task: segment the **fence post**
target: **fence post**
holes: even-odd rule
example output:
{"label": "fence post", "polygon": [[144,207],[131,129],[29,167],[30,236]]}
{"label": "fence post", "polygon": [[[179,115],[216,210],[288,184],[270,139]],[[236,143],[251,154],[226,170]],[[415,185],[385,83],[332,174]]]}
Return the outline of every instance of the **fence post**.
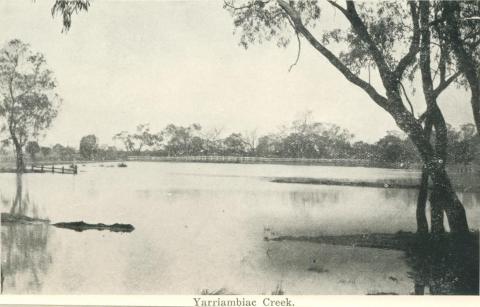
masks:
{"label": "fence post", "polygon": [[44,165],[41,165],[41,171],[43,174],[44,170]]}
{"label": "fence post", "polygon": [[52,173],[54,173],[54,165],[52,165]]}
{"label": "fence post", "polygon": [[62,174],[64,174],[64,166],[62,166]]}

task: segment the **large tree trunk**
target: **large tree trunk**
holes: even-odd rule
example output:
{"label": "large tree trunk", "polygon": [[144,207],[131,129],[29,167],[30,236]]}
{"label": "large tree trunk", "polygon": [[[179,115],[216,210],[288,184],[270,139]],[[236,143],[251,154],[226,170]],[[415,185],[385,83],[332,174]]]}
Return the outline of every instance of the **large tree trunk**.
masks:
{"label": "large tree trunk", "polygon": [[[447,217],[451,232],[460,233],[464,233],[469,232],[468,224],[464,207],[458,198],[453,188],[449,177],[443,165],[441,168],[436,168],[432,171],[433,191],[434,197],[438,197],[439,206],[444,209]],[[443,227],[443,220],[442,222],[442,229]],[[443,212],[442,214],[442,220],[443,218]],[[433,221],[432,223],[432,229],[433,227]]]}
{"label": "large tree trunk", "polygon": [[419,190],[419,194],[417,200],[416,218],[417,222],[417,233],[425,234],[429,232],[428,224],[425,213],[426,204],[428,196],[428,179],[429,177],[428,172],[425,167],[422,170],[421,181]]}
{"label": "large tree trunk", "polygon": [[437,214],[441,209],[445,210],[448,220],[451,232],[464,233],[469,231],[465,211],[452,186],[449,178],[445,170],[445,161],[439,157],[428,139],[422,126],[400,104],[392,103],[389,112],[395,120],[397,124],[404,132],[408,133],[409,137],[412,141],[418,150],[426,167],[426,169],[433,183],[433,187],[431,199],[431,206],[435,208],[436,219],[435,220],[436,227],[431,230],[442,232],[440,222],[440,215],[443,219],[443,215]]}
{"label": "large tree trunk", "polygon": [[[447,149],[448,145],[447,128],[445,120],[442,113],[438,107],[435,99],[434,98],[430,105],[431,113],[431,118],[433,125],[435,128],[435,157],[437,157],[439,161],[439,167],[445,171],[447,160]],[[431,233],[445,233],[444,224],[444,210],[446,205],[445,200],[449,198],[444,196],[444,185],[434,183],[432,192],[430,196],[431,214]]]}
{"label": "large tree trunk", "polygon": [[446,205],[442,197],[443,197],[442,189],[435,185],[434,186],[433,190],[430,196],[431,212],[430,211],[431,219],[431,232],[435,234],[440,234],[445,232],[444,225],[444,206]]}
{"label": "large tree trunk", "polygon": [[[430,198],[431,210],[431,233],[444,233],[443,218],[443,210],[445,210],[451,232],[460,233],[465,233],[469,231],[465,210],[462,204],[458,198],[453,188],[449,177],[445,169],[445,163],[434,154],[430,157],[425,157],[424,160],[426,167],[422,176],[422,181],[421,188],[425,189],[420,191],[419,200],[422,202],[417,202],[417,222],[420,221],[419,227],[424,228],[422,218],[420,215],[425,202],[424,198],[427,192],[428,180],[428,175],[432,179],[433,187]],[[418,149],[421,150],[422,146],[429,146],[429,144],[416,143]]]}
{"label": "large tree trunk", "polygon": [[[426,211],[425,213],[427,198],[428,200],[428,190],[429,176],[427,168],[426,170],[426,165],[423,165],[421,178],[419,192],[417,200],[416,217],[417,223],[417,233],[425,234],[429,232],[428,223],[426,217]],[[425,126],[424,130],[426,139],[430,140],[432,129],[432,121],[430,116],[427,116],[425,122]]]}

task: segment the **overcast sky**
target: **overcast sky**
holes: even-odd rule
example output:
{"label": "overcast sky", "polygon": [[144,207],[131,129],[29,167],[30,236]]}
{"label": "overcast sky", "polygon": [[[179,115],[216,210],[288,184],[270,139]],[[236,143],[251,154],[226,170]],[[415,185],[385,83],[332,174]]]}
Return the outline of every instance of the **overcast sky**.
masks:
{"label": "overcast sky", "polygon": [[[82,136],[93,133],[100,138],[100,143],[112,143],[111,136],[122,130],[133,130],[138,123],[150,123],[153,130],[160,130],[170,123],[185,125],[196,122],[207,128],[223,128],[226,133],[258,129],[259,133],[275,132],[278,126],[288,123],[307,110],[313,110],[315,120],[337,124],[353,132],[358,140],[376,141],[388,130],[398,130],[390,116],[376,105],[360,90],[350,84],[314,50],[304,42],[300,62],[288,73],[288,68],[295,59],[297,50],[295,44],[280,50],[273,44],[266,44],[245,50],[238,45],[238,37],[232,35],[233,29],[232,20],[219,1],[187,1],[183,2],[151,1],[94,1],[88,13],[74,16],[72,28],[68,33],[61,33],[61,20],[52,18],[50,11],[52,0],[0,0],[0,43],[16,37],[30,44],[32,48],[45,54],[50,68],[54,71],[59,84],[58,91],[64,100],[59,116],[41,143],[47,145],[58,143],[76,146]],[[456,125],[472,121],[467,92],[459,90],[450,90],[442,95],[441,105],[449,122]],[[341,16],[324,11],[330,21],[340,22]]]}

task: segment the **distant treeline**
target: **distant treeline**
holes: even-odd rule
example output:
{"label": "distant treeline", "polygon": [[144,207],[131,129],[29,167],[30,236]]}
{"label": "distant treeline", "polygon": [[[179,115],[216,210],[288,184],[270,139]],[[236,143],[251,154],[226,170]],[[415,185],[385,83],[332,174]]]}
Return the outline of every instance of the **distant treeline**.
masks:
{"label": "distant treeline", "polygon": [[[397,132],[391,131],[375,143],[368,143],[361,141],[354,141],[354,136],[348,131],[336,125],[310,121],[305,119],[292,122],[290,126],[282,128],[276,133],[258,136],[255,130],[245,133],[235,133],[222,137],[220,130],[204,131],[199,124],[193,124],[187,127],[170,124],[160,132],[151,132],[148,124],[139,125],[134,133],[123,131],[114,136],[113,140],[121,142],[123,148],[104,145],[100,146],[98,138],[94,135],[88,135],[82,138],[78,148],[69,147],[58,144],[52,147],[39,146],[36,142],[30,142],[26,147],[26,151],[29,155],[30,159],[70,161],[74,159],[91,160],[113,160],[124,159],[128,156],[140,156],[144,155],[155,156],[228,156],[292,158],[327,159],[359,159],[373,162],[388,163],[408,166],[408,164],[422,162],[415,148],[407,137]],[[471,162],[480,155],[480,137],[476,133],[475,126],[471,124],[465,124],[456,129],[450,126],[448,130],[449,142],[449,163],[467,163]]]}

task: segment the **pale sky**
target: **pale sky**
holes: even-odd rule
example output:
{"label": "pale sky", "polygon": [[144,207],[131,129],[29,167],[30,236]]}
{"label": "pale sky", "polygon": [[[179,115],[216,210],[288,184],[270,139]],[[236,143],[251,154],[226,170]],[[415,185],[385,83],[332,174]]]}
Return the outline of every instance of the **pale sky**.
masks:
{"label": "pale sky", "polygon": [[[289,67],[295,59],[297,50],[294,43],[286,49],[279,49],[272,42],[245,50],[238,45],[238,36],[234,36],[231,16],[222,7],[222,1],[93,1],[89,12],[74,16],[71,31],[62,34],[61,18],[53,19],[50,12],[52,0],[0,0],[0,40],[2,44],[10,39],[18,38],[31,45],[34,50],[44,53],[49,66],[54,72],[59,85],[58,90],[64,101],[59,114],[45,139],[39,141],[43,145],[64,144],[77,147],[81,137],[92,133],[100,137],[100,143],[112,143],[112,135],[123,130],[132,130],[140,123],[150,123],[152,130],[160,131],[169,123],[183,125],[198,122],[206,129],[215,127],[223,128],[226,133],[256,129],[261,133],[275,132],[280,125],[289,123],[305,110],[312,110],[317,121],[335,123],[351,131],[358,140],[376,141],[388,130],[398,130],[390,116],[371,101],[363,91],[353,86],[322,57],[304,41],[299,64],[288,73]],[[442,95],[440,103],[448,121],[455,126],[472,121],[468,92],[461,90],[450,90]],[[341,15],[325,12],[327,20],[341,22]]]}

